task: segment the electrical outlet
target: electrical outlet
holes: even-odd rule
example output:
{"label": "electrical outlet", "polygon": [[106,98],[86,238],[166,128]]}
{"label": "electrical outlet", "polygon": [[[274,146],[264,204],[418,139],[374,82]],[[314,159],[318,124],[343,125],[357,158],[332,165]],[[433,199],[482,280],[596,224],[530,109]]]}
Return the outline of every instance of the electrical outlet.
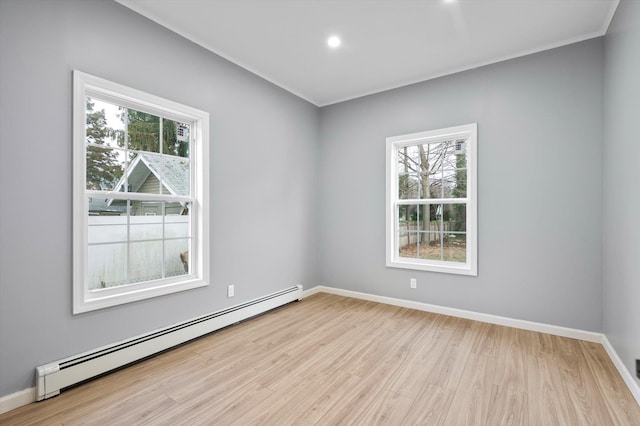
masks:
{"label": "electrical outlet", "polygon": [[417,279],[415,278],[410,278],[410,288],[414,289],[417,288]]}
{"label": "electrical outlet", "polygon": [[227,294],[228,298],[230,298],[234,296],[235,290],[234,285],[228,285]]}
{"label": "electrical outlet", "polygon": [[640,380],[640,359],[636,359],[636,375]]}

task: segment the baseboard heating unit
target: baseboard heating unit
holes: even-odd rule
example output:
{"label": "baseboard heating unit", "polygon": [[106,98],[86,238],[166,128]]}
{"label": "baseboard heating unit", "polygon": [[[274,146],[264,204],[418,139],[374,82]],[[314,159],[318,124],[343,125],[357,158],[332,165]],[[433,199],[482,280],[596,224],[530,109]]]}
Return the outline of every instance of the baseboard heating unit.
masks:
{"label": "baseboard heating unit", "polygon": [[302,286],[298,285],[251,301],[181,323],[124,341],[41,366],[36,368],[36,399],[39,401],[59,394],[60,390],[173,347],[291,302],[302,298]]}

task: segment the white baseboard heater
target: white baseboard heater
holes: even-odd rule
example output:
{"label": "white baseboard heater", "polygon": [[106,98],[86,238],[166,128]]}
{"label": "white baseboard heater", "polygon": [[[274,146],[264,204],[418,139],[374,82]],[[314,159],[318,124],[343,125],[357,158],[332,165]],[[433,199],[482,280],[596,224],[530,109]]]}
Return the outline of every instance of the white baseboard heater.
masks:
{"label": "white baseboard heater", "polygon": [[302,298],[302,286],[299,285],[235,306],[124,341],[41,366],[36,367],[36,400],[40,401],[59,394],[62,389],[150,356],[157,353],[278,307]]}

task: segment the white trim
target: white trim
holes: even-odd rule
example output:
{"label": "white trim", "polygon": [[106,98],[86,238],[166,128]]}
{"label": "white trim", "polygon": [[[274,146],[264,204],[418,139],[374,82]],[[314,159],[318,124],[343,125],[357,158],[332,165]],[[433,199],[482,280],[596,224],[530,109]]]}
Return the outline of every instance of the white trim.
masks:
{"label": "white trim", "polygon": [[602,343],[603,334],[588,331],[511,318],[437,305],[429,304],[421,302],[376,295],[324,286],[317,286],[303,293],[303,297],[320,292],[349,297],[396,306],[472,320],[537,332],[598,343]]}
{"label": "white trim", "polygon": [[324,290],[329,287],[320,286],[316,286],[314,287],[303,291],[302,296],[303,299],[312,295],[323,292],[328,292]]}
{"label": "white trim", "polygon": [[194,200],[192,197],[166,194],[162,194],[163,198],[159,200],[160,194],[145,193],[125,192],[102,191],[92,190],[85,190],[85,196],[115,200],[113,199],[121,200],[144,201],[164,201],[169,203],[178,202],[182,203],[187,202],[193,202]]}
{"label": "white trim", "polygon": [[0,415],[15,409],[29,404],[36,401],[35,396],[35,387],[31,387],[2,397],[0,397]]}
{"label": "white trim", "polygon": [[601,29],[602,36],[607,34],[610,25],[615,15],[615,13],[619,5],[620,1],[621,0],[614,0],[611,5],[611,7],[609,11]]}
{"label": "white trim", "polygon": [[396,200],[396,205],[420,205],[443,204],[450,204],[467,203],[469,202],[468,198],[430,198],[426,199],[402,199]]}
{"label": "white trim", "polygon": [[612,346],[605,333],[602,336],[602,344],[613,363],[616,368],[632,394],[639,405],[640,405],[640,386],[626,367],[613,346]]}

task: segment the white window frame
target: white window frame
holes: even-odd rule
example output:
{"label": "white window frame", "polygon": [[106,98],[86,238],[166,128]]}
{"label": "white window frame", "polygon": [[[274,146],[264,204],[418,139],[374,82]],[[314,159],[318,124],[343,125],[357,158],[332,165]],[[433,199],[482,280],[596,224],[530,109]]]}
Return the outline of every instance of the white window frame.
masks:
{"label": "white window frame", "polygon": [[[73,228],[73,314],[77,314],[209,285],[209,187],[209,113],[153,95],[79,71],[74,70],[73,77]],[[95,192],[101,197],[122,197],[123,192],[92,191],[86,189],[86,97],[93,98],[182,122],[191,123],[190,158],[190,181],[191,195],[187,197],[171,195],[175,201],[190,202],[192,250],[189,254],[191,265],[190,272],[186,275],[90,291],[87,284],[88,258],[88,197]],[[127,193],[128,198],[134,200],[158,200],[157,194]]]}
{"label": "white window frame", "polygon": [[[477,123],[458,126],[386,138],[386,266],[389,267],[477,276]],[[467,147],[467,198],[439,199],[438,204],[447,203],[466,203],[466,222],[467,242],[466,263],[436,260],[405,258],[399,256],[397,239],[399,222],[397,205],[402,204],[424,205],[433,204],[433,200],[426,199],[399,200],[398,187],[398,148],[429,143],[436,143],[453,139],[465,139]]]}

